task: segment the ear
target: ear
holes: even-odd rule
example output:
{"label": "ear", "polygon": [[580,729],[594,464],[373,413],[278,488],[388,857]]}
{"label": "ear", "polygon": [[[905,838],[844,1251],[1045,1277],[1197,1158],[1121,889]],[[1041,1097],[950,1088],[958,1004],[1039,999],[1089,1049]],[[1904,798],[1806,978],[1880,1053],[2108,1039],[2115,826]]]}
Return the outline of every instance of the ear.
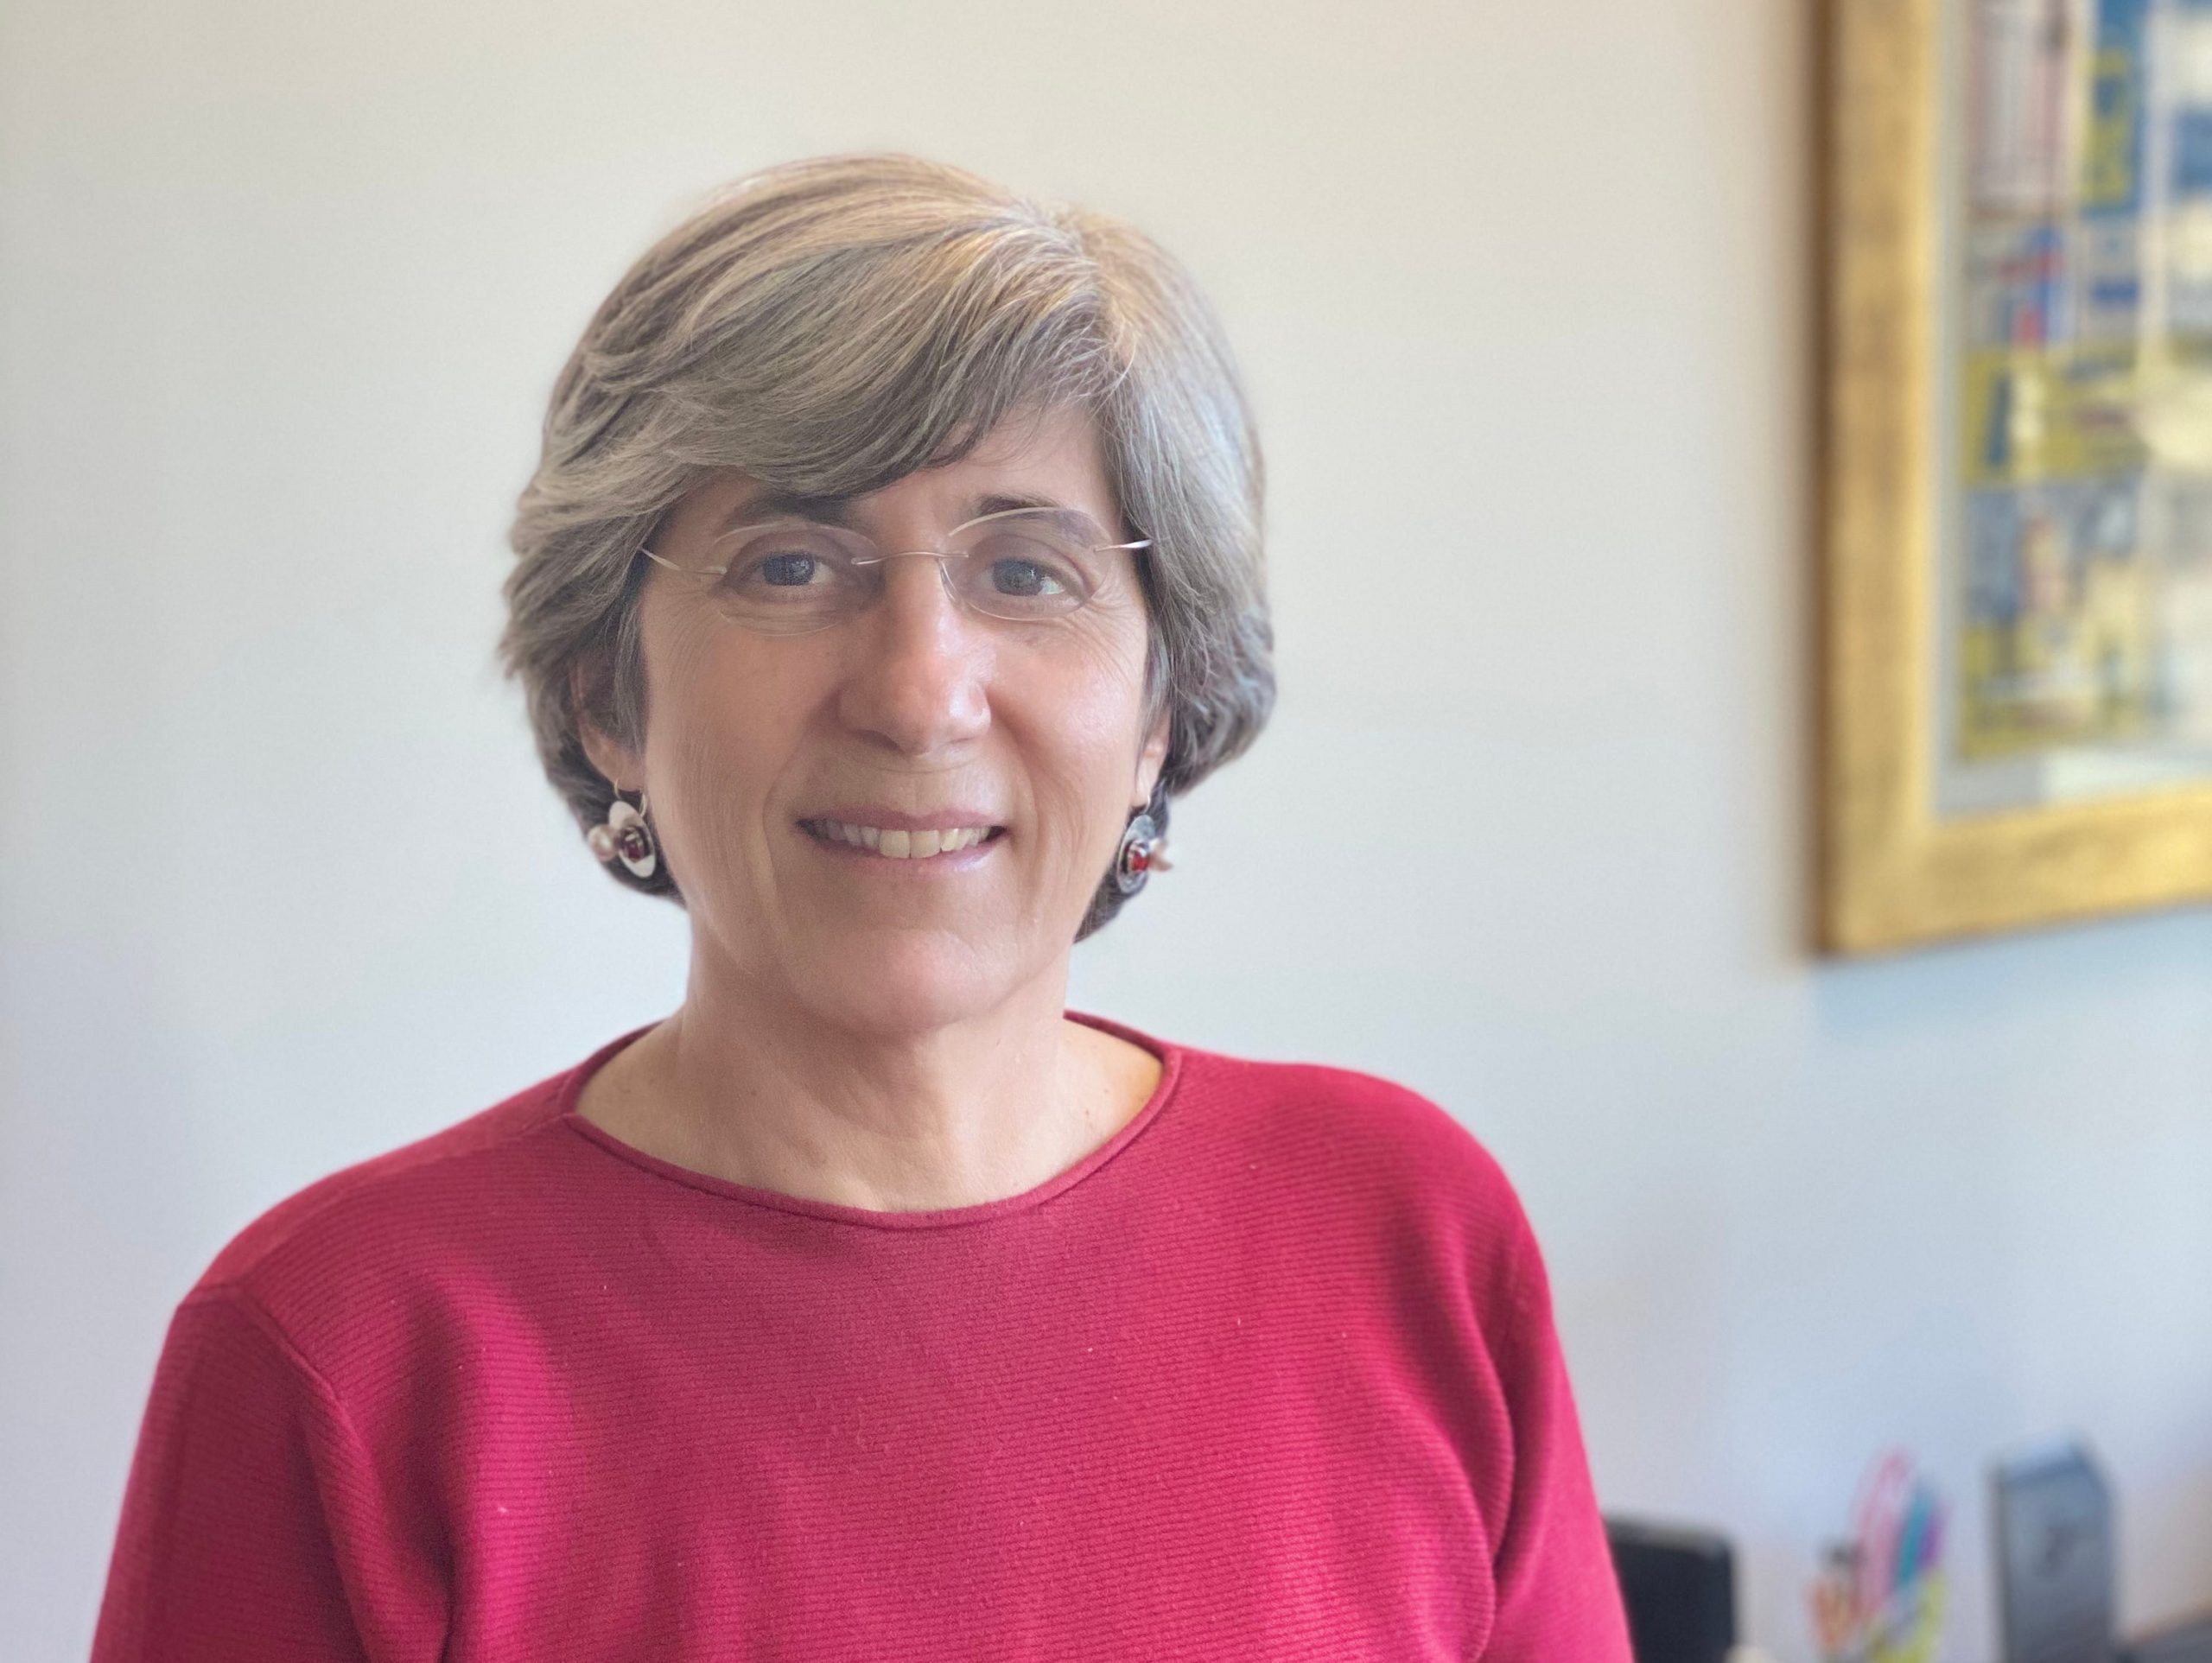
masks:
{"label": "ear", "polygon": [[1169,746],[1173,713],[1162,711],[1140,752],[1137,773],[1137,801],[1132,805],[1134,809],[1142,809],[1149,804]]}
{"label": "ear", "polygon": [[569,680],[569,703],[575,717],[580,741],[592,764],[619,790],[636,792],[644,790],[643,758],[614,737],[601,721],[609,705],[606,683],[606,667],[602,662],[585,661],[572,666]]}

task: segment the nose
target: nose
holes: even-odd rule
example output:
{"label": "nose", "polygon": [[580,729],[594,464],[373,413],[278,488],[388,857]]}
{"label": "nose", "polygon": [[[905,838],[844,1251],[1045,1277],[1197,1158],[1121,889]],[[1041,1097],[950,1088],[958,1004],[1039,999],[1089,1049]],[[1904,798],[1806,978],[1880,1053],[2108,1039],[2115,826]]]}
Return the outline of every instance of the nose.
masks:
{"label": "nose", "polygon": [[989,726],[988,686],[993,643],[952,595],[943,563],[934,557],[893,558],[883,563],[883,589],[864,615],[855,657],[839,701],[845,724],[909,758],[931,757],[980,736]]}

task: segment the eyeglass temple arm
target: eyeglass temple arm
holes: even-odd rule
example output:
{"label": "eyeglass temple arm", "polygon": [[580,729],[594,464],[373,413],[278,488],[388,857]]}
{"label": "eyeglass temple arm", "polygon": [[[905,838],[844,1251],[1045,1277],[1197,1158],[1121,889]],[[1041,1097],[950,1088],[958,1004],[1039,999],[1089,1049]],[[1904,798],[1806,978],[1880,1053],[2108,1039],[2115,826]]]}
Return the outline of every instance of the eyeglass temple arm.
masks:
{"label": "eyeglass temple arm", "polygon": [[729,568],[726,566],[695,568],[678,566],[655,553],[650,547],[640,546],[638,552],[652,562],[667,569],[688,575],[702,576],[722,576]]}

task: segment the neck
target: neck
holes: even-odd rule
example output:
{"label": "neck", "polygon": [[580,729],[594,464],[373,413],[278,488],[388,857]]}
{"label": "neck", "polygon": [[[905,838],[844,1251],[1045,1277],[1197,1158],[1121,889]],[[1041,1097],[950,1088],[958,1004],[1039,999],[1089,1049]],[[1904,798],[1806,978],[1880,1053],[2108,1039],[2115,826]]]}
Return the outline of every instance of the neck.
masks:
{"label": "neck", "polygon": [[828,1020],[768,989],[741,983],[696,958],[684,1003],[672,1017],[619,1056],[622,1073],[585,1097],[583,1114],[626,1141],[682,1166],[755,1187],[874,1210],[908,1211],[970,1206],[1021,1193],[1065,1170],[1107,1139],[1143,1104],[1158,1076],[1156,1058],[1064,1016],[1066,959],[989,1011],[942,1023],[885,1029]]}

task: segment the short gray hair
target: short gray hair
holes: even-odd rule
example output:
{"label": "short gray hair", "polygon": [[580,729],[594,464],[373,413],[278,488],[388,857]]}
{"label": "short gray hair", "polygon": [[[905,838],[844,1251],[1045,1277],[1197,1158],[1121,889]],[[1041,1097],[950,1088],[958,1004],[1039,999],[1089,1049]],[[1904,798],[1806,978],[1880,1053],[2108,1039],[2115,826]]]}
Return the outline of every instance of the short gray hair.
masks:
{"label": "short gray hair", "polygon": [[[1275,696],[1262,561],[1262,460],[1251,417],[1217,318],[1185,270],[1150,238],[1116,219],[1026,199],[967,172],[905,156],[853,156],[795,162],[742,179],[655,244],[620,281],[595,313],[556,384],[543,426],[542,458],[517,507],[502,660],[523,685],[543,765],[582,827],[604,821],[615,793],[583,749],[582,720],[635,746],[646,716],[638,603],[646,565],[636,557],[671,506],[714,469],[734,469],[773,488],[810,496],[857,496],[961,456],[1014,412],[1074,403],[1096,421],[1109,479],[1133,536],[1153,539],[1139,565],[1148,613],[1147,723],[1169,714],[1169,747],[1149,811],[1164,829],[1169,801],[1242,752],[1264,726]],[[1077,938],[1110,919],[1123,898],[1106,873]],[[618,881],[675,896],[666,869],[640,881],[610,862]]]}

